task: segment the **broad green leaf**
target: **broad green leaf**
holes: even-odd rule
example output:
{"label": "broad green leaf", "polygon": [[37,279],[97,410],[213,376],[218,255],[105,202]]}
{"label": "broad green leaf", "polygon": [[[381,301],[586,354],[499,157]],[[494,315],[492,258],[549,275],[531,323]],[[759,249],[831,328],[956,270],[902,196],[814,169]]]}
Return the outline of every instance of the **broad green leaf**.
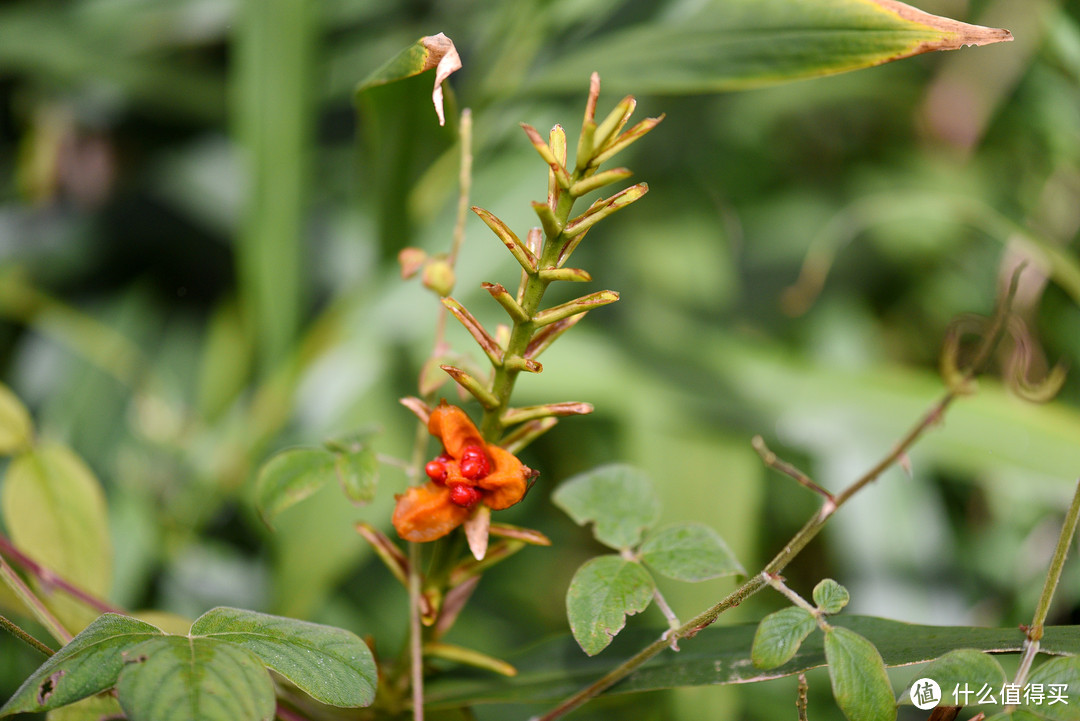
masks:
{"label": "broad green leaf", "polygon": [[108,721],[122,718],[122,710],[115,697],[107,693],[97,695],[86,698],[73,704],[49,711],[46,716],[46,721]]}
{"label": "broad green leaf", "polygon": [[836,626],[826,631],[824,645],[834,697],[838,705],[850,721],[892,721],[897,715],[894,697],[882,657],[872,643],[864,637],[846,628]]}
{"label": "broad green leaf", "polygon": [[663,528],[649,535],[640,548],[641,558],[650,568],[665,576],[678,580],[695,582],[728,575],[745,574],[744,570],[721,537],[710,527],[700,523],[680,523]]}
{"label": "broad green leaf", "polygon": [[259,471],[256,482],[256,504],[263,519],[269,525],[278,514],[311,495],[335,477],[335,455],[330,451],[320,448],[295,448],[285,450],[273,456]]}
{"label": "broad green leaf", "polygon": [[668,21],[651,19],[578,46],[544,69],[534,83],[534,89],[567,90],[574,88],[592,71],[598,71],[607,89],[644,94],[682,94],[737,90],[864,68],[926,52],[1012,40],[1008,31],[969,25],[926,14],[892,0],[719,0],[705,4],[691,16],[681,15]]}
{"label": "broad green leaf", "polygon": [[[960,649],[950,652],[930,663],[914,675],[906,691],[919,679],[928,678],[938,683],[942,694],[942,705],[964,705],[954,692],[959,688],[971,688],[977,691],[987,685],[999,690],[1006,681],[1005,673],[999,662],[990,655],[974,649]],[[902,692],[901,704],[911,704],[910,697]]]}
{"label": "broad green leaf", "polygon": [[572,578],[567,594],[567,613],[572,633],[583,651],[591,657],[606,648],[625,625],[625,617],[643,611],[649,604],[655,590],[655,583],[647,571],[638,563],[613,555],[606,555],[592,559],[581,566]]}
{"label": "broad green leaf", "polygon": [[441,125],[445,124],[442,84],[450,75],[461,68],[461,61],[453,42],[441,32],[436,35],[422,37],[413,44],[403,50],[366,78],[358,86],[355,92],[360,93],[370,88],[414,76],[431,69],[436,70],[432,100]]}
{"label": "broad green leaf", "polygon": [[800,607],[790,607],[766,616],[758,625],[751,650],[751,656],[754,666],[764,669],[776,668],[788,662],[798,651],[801,644],[817,626],[817,621],[813,614]]}
{"label": "broad green leaf", "polygon": [[614,549],[631,548],[639,543],[643,531],[653,526],[659,517],[660,510],[655,491],[649,478],[638,469],[622,464],[609,464],[572,477],[559,486],[552,496],[552,501],[580,525],[594,521],[594,535],[598,541]]}
{"label": "broad green leaf", "polygon": [[[478,679],[465,673],[448,673],[424,687],[431,708],[448,708],[476,702],[541,702],[559,699],[577,691],[604,675],[614,666],[656,640],[665,629],[635,626],[621,632],[602,656],[588,657],[581,654],[574,639],[569,635],[550,639],[505,659],[520,671],[514,679]],[[650,691],[678,687],[755,682],[785,677],[825,665],[824,634],[810,634],[790,662],[774,669],[765,670],[754,667],[750,659],[757,623],[709,627],[680,643],[680,653],[661,653],[606,693],[612,694]],[[1015,653],[1021,650],[1025,635],[1016,628],[944,627],[917,625],[866,616],[840,615],[830,619],[831,626],[848,628],[869,639],[877,648],[889,668],[931,661],[957,648],[964,647],[998,653]],[[1041,648],[1049,654],[1080,654],[1080,626],[1046,627]]]}
{"label": "broad green leaf", "polygon": [[137,645],[124,651],[125,665],[117,683],[117,692],[120,703],[130,721],[268,721],[273,717],[276,705],[273,683],[263,663],[251,651],[221,640],[200,637],[162,636]]}
{"label": "broad green leaf", "polygon": [[[1042,684],[1046,697],[1042,704],[1028,704],[1025,709],[1043,718],[1055,721],[1077,721],[1080,717],[1080,657],[1068,656],[1049,660],[1029,674],[1027,684]],[[1052,703],[1053,690],[1052,685],[1057,687],[1059,700]],[[1062,702],[1059,697],[1065,697],[1066,701]]]}
{"label": "broad green leaf", "polygon": [[836,614],[847,605],[850,599],[847,589],[832,579],[824,579],[815,586],[812,593],[813,600],[818,608],[826,614]]}
{"label": "broad green leaf", "polygon": [[357,451],[344,452],[336,454],[334,467],[338,479],[347,498],[355,503],[367,503],[374,499],[378,477],[379,465],[374,450],[366,447]]}
{"label": "broad green leaf", "polygon": [[[94,474],[72,451],[60,445],[46,444],[19,456],[9,466],[0,491],[3,518],[13,542],[38,562],[77,586],[96,595],[103,596],[108,592],[112,573],[112,552],[104,494]],[[46,590],[37,585],[47,604],[65,626],[74,631],[80,630],[97,616],[96,612],[83,606],[61,592]]]}
{"label": "broad green leaf", "polygon": [[199,617],[191,627],[191,635],[218,639],[240,646],[252,652],[265,664],[321,703],[342,707],[367,706],[374,700],[377,673],[372,655],[366,644],[354,634],[343,629],[240,609],[218,607]]}
{"label": "broad green leaf", "polygon": [[19,712],[40,712],[66,705],[108,689],[114,685],[124,665],[122,651],[154,637],[161,636],[161,631],[155,627],[136,619],[115,614],[104,614],[88,626],[42,665],[30,676],[0,710],[0,717]]}
{"label": "broad green leaf", "polygon": [[0,384],[0,455],[11,455],[22,451],[28,448],[31,442],[33,434],[33,426],[29,413],[23,404],[18,398],[6,385]]}

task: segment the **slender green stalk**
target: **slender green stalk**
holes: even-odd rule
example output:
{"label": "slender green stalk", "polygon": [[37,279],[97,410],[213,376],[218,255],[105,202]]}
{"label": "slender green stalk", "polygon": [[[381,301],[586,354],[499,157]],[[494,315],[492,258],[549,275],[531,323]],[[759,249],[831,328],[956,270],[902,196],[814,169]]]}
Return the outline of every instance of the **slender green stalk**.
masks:
{"label": "slender green stalk", "polygon": [[1077,486],[1065,518],[1058,541],[1031,624],[1027,629],[1023,655],[1015,677],[1014,683],[1022,686],[1025,682],[1033,661],[1039,650],[1045,623],[1054,594],[1061,577],[1069,547],[1076,532],[1077,523],[1080,518],[1080,479],[1078,479]]}
{"label": "slender green stalk", "polygon": [[423,636],[420,614],[421,579],[419,570],[420,560],[419,544],[409,542],[409,620],[410,672],[413,713],[413,721],[423,721],[424,717]]}
{"label": "slender green stalk", "polygon": [[3,580],[40,623],[47,629],[54,638],[62,644],[68,643],[73,637],[48,609],[42,600],[37,597],[0,555],[0,580]]}
{"label": "slender green stalk", "polygon": [[[929,429],[937,424],[947,408],[960,394],[966,382],[955,385],[946,392],[882,460],[833,499],[827,498],[821,507],[762,570],[719,602],[673,631],[667,633],[596,681],[568,698],[543,716],[535,717],[534,721],[553,721],[597,696],[632,673],[677,640],[691,637],[714,622],[724,612],[740,604],[767,584],[767,579],[780,573],[820,532],[834,513],[857,492],[878,478],[882,472],[898,461]],[[984,336],[972,363],[963,374],[963,381],[970,381],[981,371],[999,342],[1007,323],[1022,266],[1013,276],[1008,290],[996,308],[989,332]]]}
{"label": "slender green stalk", "polygon": [[4,616],[0,615],[0,626],[17,638],[46,656],[54,655],[55,651],[41,642]]}

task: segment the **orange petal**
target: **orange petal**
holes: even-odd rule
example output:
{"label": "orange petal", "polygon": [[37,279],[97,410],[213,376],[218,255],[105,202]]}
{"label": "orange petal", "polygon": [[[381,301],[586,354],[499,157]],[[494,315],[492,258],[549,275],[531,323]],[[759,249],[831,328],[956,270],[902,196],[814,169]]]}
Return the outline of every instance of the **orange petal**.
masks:
{"label": "orange petal", "polygon": [[397,496],[397,503],[392,519],[393,524],[399,535],[406,540],[416,542],[428,542],[444,536],[463,523],[470,510],[454,504],[450,501],[449,489],[429,483],[423,486],[410,487],[405,494]]}
{"label": "orange petal", "polygon": [[429,432],[440,439],[450,456],[456,459],[460,458],[465,448],[471,445],[477,445],[481,447],[485,445],[482,437],[476,427],[463,410],[458,407],[442,403],[431,412],[428,425]]}
{"label": "orange petal", "polygon": [[497,446],[487,444],[486,449],[493,462],[493,470],[486,476],[476,481],[476,485],[485,490],[484,503],[493,510],[503,510],[521,501],[527,489],[528,471],[518,458],[508,451]]}

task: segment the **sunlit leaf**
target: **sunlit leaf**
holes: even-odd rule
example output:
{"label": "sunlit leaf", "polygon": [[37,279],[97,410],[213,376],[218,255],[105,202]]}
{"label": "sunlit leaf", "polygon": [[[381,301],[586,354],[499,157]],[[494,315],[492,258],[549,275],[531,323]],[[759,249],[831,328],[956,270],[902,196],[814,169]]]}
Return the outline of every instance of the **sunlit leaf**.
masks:
{"label": "sunlit leaf", "polygon": [[552,496],[552,501],[580,525],[593,521],[595,539],[614,549],[629,548],[638,545],[643,531],[656,524],[660,511],[655,491],[649,478],[640,470],[624,464],[609,464],[575,476],[560,485]]}
{"label": "sunlit leaf", "polygon": [[136,619],[115,614],[104,614],[88,626],[34,672],[0,710],[0,716],[23,712],[40,712],[66,705],[108,689],[114,685],[124,665],[122,652],[151,638],[161,636],[161,631],[155,627]]}
{"label": "sunlit leaf", "polygon": [[606,88],[643,94],[681,94],[736,90],[864,68],[926,52],[999,42],[1012,39],[1007,31],[965,24],[923,13],[893,0],[720,0],[702,5],[698,12],[665,20],[652,20],[631,26],[578,46],[544,69],[535,81],[535,89],[575,89],[590,72],[598,71]]}
{"label": "sunlit leaf", "polygon": [[567,613],[573,635],[583,650],[590,656],[597,654],[609,645],[613,637],[624,628],[627,615],[639,613],[649,605],[656,586],[652,578],[640,564],[614,555],[606,555],[592,559],[581,566],[572,578],[567,594]]}
{"label": "sunlit leaf", "polygon": [[33,434],[33,426],[29,413],[24,405],[6,385],[0,384],[0,455],[10,455],[26,449],[31,441]]}
{"label": "sunlit leaf", "polygon": [[173,636],[162,636],[131,647],[124,652],[125,664],[117,683],[118,698],[125,713],[131,721],[268,721],[273,717],[276,705],[273,683],[266,668],[255,654],[239,646],[212,638]]}
{"label": "sunlit leaf", "polygon": [[817,626],[817,621],[813,614],[800,607],[790,607],[768,615],[759,623],[755,634],[751,651],[751,657],[754,665],[759,668],[768,669],[775,668],[788,662],[798,651],[801,644]]}
{"label": "sunlit leaf", "polygon": [[366,644],[354,634],[343,629],[240,609],[218,607],[199,617],[191,627],[191,635],[218,639],[240,646],[252,652],[266,665],[286,678],[303,691],[322,703],[342,707],[368,706],[374,698],[377,675],[373,658]]}
{"label": "sunlit leaf", "polygon": [[[47,443],[19,456],[8,467],[0,493],[4,521],[13,542],[41,564],[77,586],[102,597],[108,592],[112,573],[112,550],[104,495],[98,480],[82,460],[66,447]],[[50,608],[64,624],[74,631],[80,630],[97,616],[97,612],[82,605],[55,589],[38,587]]]}
{"label": "sunlit leaf", "polygon": [[698,523],[680,523],[663,528],[649,535],[640,548],[641,558],[650,568],[665,576],[678,580],[694,582],[730,575],[746,573],[722,538],[711,527]]}
{"label": "sunlit leaf", "polygon": [[879,653],[872,643],[864,637],[846,628],[838,626],[826,631],[824,645],[834,697],[838,705],[850,721],[891,721],[896,718],[897,712],[891,687],[884,663]]}

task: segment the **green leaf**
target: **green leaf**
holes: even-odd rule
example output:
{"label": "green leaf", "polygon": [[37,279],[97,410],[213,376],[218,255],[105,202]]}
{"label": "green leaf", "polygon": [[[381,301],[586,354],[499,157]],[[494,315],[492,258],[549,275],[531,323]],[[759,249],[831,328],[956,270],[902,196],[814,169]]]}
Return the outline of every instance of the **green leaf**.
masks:
{"label": "green leaf", "polygon": [[683,581],[696,582],[729,575],[746,573],[721,537],[711,528],[705,524],[689,522],[668,526],[649,535],[640,548],[641,558],[650,568],[667,577]]}
{"label": "green leaf", "polygon": [[[449,672],[424,687],[431,708],[452,708],[479,702],[525,703],[558,700],[599,679],[614,666],[656,640],[665,629],[635,626],[623,630],[601,657],[587,657],[578,652],[578,644],[569,634],[535,645],[505,659],[520,671],[513,679],[479,679],[464,672]],[[762,670],[752,665],[752,644],[758,624],[713,625],[680,643],[680,653],[662,653],[605,693],[614,694],[649,691],[680,687],[757,682],[789,676],[823,666],[826,662],[824,650],[824,634],[810,634],[790,661],[774,669]],[[931,661],[957,648],[965,647],[996,653],[1015,653],[1021,651],[1025,635],[1015,627],[1001,628],[914,625],[885,619],[843,614],[830,619],[831,626],[848,628],[872,641],[888,667],[895,667]],[[1040,647],[1050,654],[1080,654],[1080,626],[1046,627]]]}
{"label": "green leaf", "polygon": [[759,623],[753,641],[751,656],[754,666],[765,669],[775,668],[788,662],[798,651],[801,644],[817,626],[817,621],[813,614],[800,607],[790,607],[768,615]]}
{"label": "green leaf", "polygon": [[988,44],[1012,39],[1008,31],[971,26],[930,15],[889,0],[720,0],[704,4],[699,12],[666,20],[651,19],[578,46],[544,69],[535,82],[534,89],[570,90],[592,71],[598,71],[607,90],[645,94],[681,94],[738,90],[868,67],[930,51],[959,48],[964,44]]}
{"label": "green leaf", "polygon": [[839,706],[850,721],[891,721],[896,718],[897,712],[891,687],[882,657],[872,643],[864,637],[846,628],[835,626],[825,632],[825,641],[824,645],[834,697]]}
{"label": "green leaf", "polygon": [[367,503],[374,499],[378,479],[379,465],[374,450],[369,448],[363,448],[357,451],[342,452],[336,454],[334,466],[337,477],[347,498],[355,503]]}
{"label": "green leaf", "polygon": [[321,703],[342,707],[368,706],[374,700],[377,673],[372,655],[366,644],[354,634],[343,629],[240,609],[220,607],[208,612],[196,620],[191,628],[191,635],[227,641],[254,653],[262,662]]}
{"label": "green leaf", "polygon": [[273,717],[276,705],[273,683],[264,665],[252,652],[228,642],[202,637],[162,636],[137,645],[124,651],[125,665],[117,683],[117,694],[124,712],[131,721],[268,721]]}
{"label": "green leaf", "polygon": [[625,617],[642,611],[650,604],[656,586],[651,576],[639,563],[613,555],[606,555],[592,559],[581,566],[572,578],[567,594],[567,613],[573,636],[586,654],[593,656],[606,648],[625,625]]}
{"label": "green leaf", "polygon": [[[1005,673],[999,662],[990,655],[974,649],[959,649],[950,652],[932,662],[915,674],[908,687],[908,692],[915,682],[924,678],[932,679],[940,686],[942,694],[942,704],[951,706],[950,701],[961,701],[953,692],[958,688],[972,688],[977,691],[985,684],[1000,690],[1006,679]],[[910,695],[904,695],[900,703],[911,704]],[[957,705],[968,705],[961,703]]]}
{"label": "green leaf", "polygon": [[124,664],[122,651],[163,633],[158,628],[136,619],[115,614],[103,614],[41,665],[20,687],[0,710],[0,717],[23,712],[40,712],[66,705],[108,689],[115,684]]}
{"label": "green leaf", "polygon": [[29,413],[23,404],[18,398],[6,385],[0,384],[0,456],[12,455],[29,448],[33,435],[33,426]]}
{"label": "green leaf", "polygon": [[283,511],[313,494],[327,482],[335,477],[336,454],[321,448],[293,448],[278,453],[260,468],[256,481],[256,504],[263,519],[268,525]]}
{"label": "green leaf", "polygon": [[[40,563],[72,583],[95,595],[104,596],[110,588],[112,569],[112,548],[109,534],[106,503],[101,486],[91,470],[72,451],[60,445],[46,444],[18,456],[9,466],[0,491],[0,506],[12,541]],[[80,630],[96,617],[97,613],[63,594],[35,584],[49,607],[64,625],[73,630]]]}
{"label": "green leaf", "polygon": [[811,594],[816,605],[824,614],[836,614],[847,605],[850,599],[847,589],[832,579],[824,579],[815,586]]}
{"label": "green leaf", "polygon": [[552,501],[581,526],[590,521],[594,522],[594,535],[597,540],[610,547],[619,550],[636,546],[640,541],[642,532],[655,524],[660,514],[659,503],[650,479],[640,470],[624,464],[609,464],[575,476],[561,484],[553,494]]}
{"label": "green leaf", "polygon": [[[1077,721],[1080,717],[1080,656],[1069,656],[1048,660],[1029,675],[1027,684],[1042,684],[1046,695],[1046,701],[1041,705],[1029,704],[1025,709],[1039,716],[1054,721]],[[1067,698],[1067,702],[1050,703],[1051,685],[1058,686],[1064,685],[1068,688],[1061,689],[1061,694]]]}
{"label": "green leaf", "polygon": [[436,35],[423,37],[400,52],[362,81],[355,90],[357,94],[373,87],[415,76],[430,69],[436,69],[435,82],[432,99],[441,126],[445,122],[442,98],[442,83],[454,72],[461,68],[461,62],[453,42],[441,32]]}

